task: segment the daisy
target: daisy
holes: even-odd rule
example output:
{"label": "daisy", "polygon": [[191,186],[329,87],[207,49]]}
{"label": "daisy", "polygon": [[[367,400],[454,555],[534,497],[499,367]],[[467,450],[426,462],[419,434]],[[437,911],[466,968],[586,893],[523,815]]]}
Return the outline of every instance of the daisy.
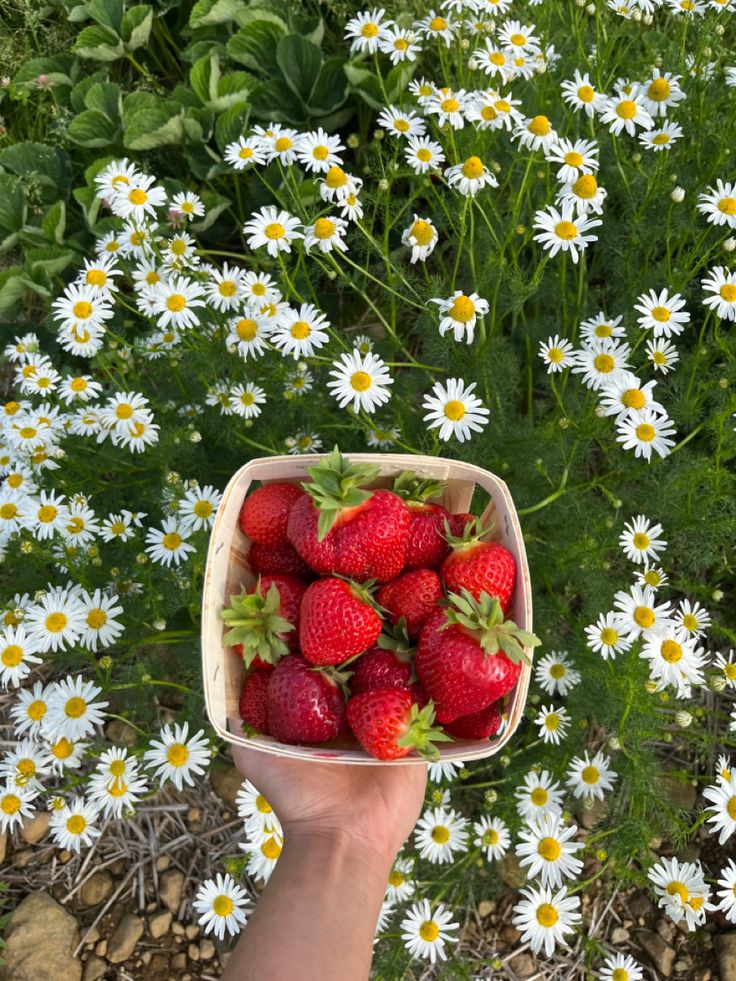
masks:
{"label": "daisy", "polygon": [[414,894],[416,887],[411,877],[414,867],[414,862],[412,858],[397,858],[389,875],[385,895],[386,901],[392,903],[402,903]]}
{"label": "daisy", "polygon": [[681,76],[666,72],[662,74],[658,68],[654,68],[652,78],[646,82],[640,91],[644,108],[654,117],[660,116],[664,117],[668,115],[668,109],[675,106],[686,97],[680,86],[679,81]]}
{"label": "daisy", "polygon": [[646,342],[646,351],[649,358],[655,371],[660,371],[664,374],[667,374],[679,360],[679,354],[675,346],[663,339],[658,341],[650,340]]}
{"label": "daisy", "polygon": [[594,391],[598,390],[605,384],[617,379],[621,370],[630,367],[629,357],[631,353],[631,348],[626,342],[622,341],[602,339],[590,343],[590,345],[576,352],[575,362],[572,367],[572,373],[577,374],[582,374],[582,381],[586,386]]}
{"label": "daisy", "polygon": [[94,685],[92,681],[83,681],[82,677],[68,675],[65,679],[55,684],[48,696],[47,707],[42,726],[42,730],[46,738],[53,739],[63,737],[70,741],[75,742],[95,733],[96,727],[104,724],[106,714],[102,711],[109,703],[105,701],[94,701],[101,692],[101,688]]}
{"label": "daisy", "polygon": [[379,406],[389,401],[391,394],[389,387],[393,382],[384,361],[372,352],[362,356],[357,349],[350,354],[342,354],[339,361],[333,361],[333,369],[329,374],[334,380],[327,383],[327,387],[342,409],[351,402],[353,412],[357,413],[361,409],[367,412],[373,412]]}
{"label": "daisy", "polygon": [[730,780],[719,780],[716,785],[706,787],[703,791],[703,795],[712,805],[706,809],[713,812],[708,819],[708,823],[712,825],[712,832],[719,832],[719,844],[723,845],[726,841],[736,830],[736,771],[730,775]]}
{"label": "daisy", "polygon": [[732,648],[727,656],[720,651],[716,656],[714,662],[714,666],[722,671],[726,680],[726,684],[730,687],[736,687],[736,662],[734,659],[735,653]]}
{"label": "daisy", "polygon": [[545,743],[553,743],[557,746],[565,736],[571,719],[564,707],[556,708],[551,704],[549,707],[542,707],[535,720],[535,724],[540,727],[539,734]]}
{"label": "daisy", "polygon": [[715,310],[717,316],[723,319],[732,321],[736,320],[736,273],[732,273],[726,266],[717,266],[710,270],[708,276],[700,282],[704,291],[713,294],[703,299],[703,304],[710,309]]}
{"label": "daisy", "polygon": [[515,790],[515,796],[517,800],[517,810],[525,821],[533,820],[540,815],[547,812],[560,813],[563,794],[559,782],[553,781],[551,774],[545,770],[538,772],[532,771],[527,774],[522,785]]}
{"label": "daisy", "polygon": [[242,279],[244,271],[238,267],[232,267],[225,263],[222,269],[216,269],[212,272],[210,280],[204,284],[207,302],[218,311],[226,312],[241,308],[244,297],[244,292]]}
{"label": "daisy", "polygon": [[654,126],[654,120],[645,107],[643,97],[635,85],[628,94],[621,88],[614,97],[607,99],[601,110],[600,119],[601,123],[609,126],[609,130],[613,135],[618,135],[624,130],[631,136],[635,136],[637,125],[646,131]]}
{"label": "daisy", "polygon": [[691,638],[697,638],[702,637],[711,623],[711,617],[708,611],[697,602],[693,603],[686,599],[682,599],[673,617],[675,624],[685,630]]}
{"label": "daisy", "polygon": [[291,252],[292,241],[305,237],[299,229],[301,224],[298,219],[272,205],[263,207],[252,215],[251,219],[243,225],[242,232],[248,236],[248,245],[252,250],[265,246],[270,256],[276,258],[281,251]]}
{"label": "daisy", "polygon": [[253,304],[276,303],[281,300],[282,295],[272,277],[268,274],[251,271],[244,272],[242,283],[245,296],[248,302]]}
{"label": "daisy", "polygon": [[244,384],[238,384],[230,391],[232,412],[246,419],[257,418],[261,413],[261,407],[266,401],[266,395],[264,390],[251,382]]}
{"label": "daisy", "polygon": [[145,544],[145,551],[153,561],[168,567],[173,562],[177,567],[182,561],[186,561],[188,554],[197,551],[188,541],[189,534],[175,517],[169,517],[164,520],[162,528],[149,528],[146,533]]}
{"label": "daisy", "polygon": [[544,210],[540,210],[535,213],[533,227],[539,230],[534,236],[534,241],[539,241],[553,258],[560,251],[569,252],[573,262],[577,263],[580,255],[592,241],[597,241],[598,235],[590,234],[589,230],[602,224],[602,220],[574,214],[572,204],[564,204],[560,210],[549,204]]}
{"label": "daisy", "polygon": [[342,216],[351,221],[359,221],[363,216],[363,207],[357,195],[357,190],[351,189],[343,198],[339,199],[339,205]]}
{"label": "daisy", "polygon": [[189,222],[195,217],[203,217],[205,214],[205,208],[199,196],[190,191],[175,193],[170,203],[169,208],[170,214],[173,210],[177,215],[183,215]]}
{"label": "daisy", "polygon": [[446,960],[445,947],[446,942],[457,942],[457,937],[452,935],[452,931],[459,929],[460,924],[452,920],[452,914],[440,903],[433,912],[428,900],[424,899],[412,906],[400,925],[405,946],[412,956],[427,959],[433,964],[439,959]]}
{"label": "daisy", "polygon": [[655,337],[669,337],[680,334],[684,329],[684,325],[690,322],[690,314],[684,309],[685,301],[679,294],[675,294],[670,298],[668,290],[664,289],[658,295],[655,290],[639,296],[634,308],[643,314],[636,320],[643,329],[652,329]]}
{"label": "daisy", "polygon": [[83,374],[74,376],[70,375],[63,378],[57,393],[64,404],[69,405],[76,401],[85,402],[98,397],[102,389],[101,383],[93,380],[92,376]]}
{"label": "daisy", "polygon": [[646,638],[639,657],[648,661],[651,679],[657,682],[658,688],[670,685],[680,688],[683,679],[690,684],[705,684],[705,679],[702,669],[705,663],[705,658],[695,646],[695,640],[691,639],[685,630],[670,623],[654,636]]}
{"label": "daisy", "polygon": [[88,743],[71,741],[62,736],[49,742],[49,751],[53,761],[52,765],[54,773],[62,774],[66,770],[76,770],[80,768],[83,762]]}
{"label": "daisy", "polygon": [[188,739],[188,721],[182,725],[177,724],[173,729],[167,724],[160,732],[161,741],[151,740],[151,748],[145,752],[144,759],[148,768],[155,768],[154,776],[159,778],[162,786],[169,778],[178,790],[182,790],[184,784],[194,786],[194,774],[203,774],[212,756],[207,738],[202,738],[205,730],[200,730]]}
{"label": "daisy", "polygon": [[257,311],[248,309],[241,316],[235,317],[228,321],[228,332],[225,338],[225,343],[228,349],[236,351],[245,361],[251,356],[255,360],[264,354],[269,349],[266,340],[269,336],[271,327],[267,318],[260,315]]}
{"label": "daisy", "polygon": [[275,832],[268,834],[257,840],[240,844],[240,849],[248,854],[246,870],[249,875],[266,883],[269,879],[279,859],[283,846],[283,837]]}
{"label": "daisy", "polygon": [[675,856],[670,859],[664,858],[649,869],[648,876],[659,899],[658,905],[677,923],[684,918],[689,929],[693,929],[704,922],[706,910],[716,908],[707,901],[711,891],[705,882],[702,869],[698,863],[680,863]]}
{"label": "daisy", "polygon": [[78,596],[67,589],[57,589],[46,593],[38,602],[33,604],[26,612],[24,623],[28,636],[37,646],[37,652],[65,650],[77,642],[84,627],[84,608]]}
{"label": "daisy", "polygon": [[438,760],[438,761],[428,763],[428,779],[432,782],[438,783],[445,779],[452,780],[464,768],[465,763],[459,760],[451,761]]}
{"label": "daisy", "polygon": [[625,652],[631,647],[633,640],[626,632],[623,618],[620,614],[609,612],[600,615],[596,622],[586,627],[587,645],[593,652],[599,652],[604,660],[614,659],[618,653]]}
{"label": "daisy", "polygon": [[629,955],[620,954],[610,955],[605,959],[599,974],[600,981],[642,981],[643,977],[643,972],[641,966]]}
{"label": "daisy", "polygon": [[10,717],[13,723],[14,734],[18,737],[22,736],[26,733],[30,736],[39,737],[41,726],[48,707],[48,698],[54,685],[45,686],[42,681],[36,681],[31,689],[27,688],[21,689],[10,709]]}
{"label": "daisy", "polygon": [[288,397],[300,397],[313,388],[313,374],[305,369],[301,368],[297,365],[297,370],[287,376],[284,388],[284,395]]}
{"label": "daisy", "polygon": [[626,329],[621,323],[623,316],[611,318],[602,311],[593,317],[582,321],[580,325],[581,338],[586,342],[586,346],[590,346],[594,342],[601,340],[626,337]]}
{"label": "daisy", "polygon": [[667,542],[659,537],[663,530],[661,524],[654,524],[644,515],[638,515],[624,526],[624,530],[619,539],[619,545],[630,560],[638,564],[648,565],[650,560],[658,560],[660,552],[667,546]]}
{"label": "daisy", "polygon": [[204,299],[205,291],[203,284],[190,280],[183,276],[175,275],[168,281],[159,283],[155,289],[153,308],[153,313],[157,320],[157,326],[162,329],[170,326],[176,329],[185,329],[198,326],[201,320],[193,308],[207,307]]}
{"label": "daisy", "polygon": [[575,757],[569,766],[567,784],[576,798],[597,799],[603,800],[605,791],[610,790],[617,775],[614,770],[610,768],[610,758],[599,752],[591,759],[586,751],[584,757]]}
{"label": "daisy", "polygon": [[[412,110],[405,111],[398,107],[391,105],[382,110],[377,119],[377,124],[394,136],[400,138],[416,139],[425,135],[426,131],[426,122]],[[438,143],[433,145],[439,147]]]}
{"label": "daisy", "polygon": [[88,792],[93,793],[102,790],[110,792],[120,790],[127,791],[130,784],[140,780],[139,765],[136,758],[128,755],[128,749],[115,747],[102,753],[95,769],[88,779]]}
{"label": "daisy", "polygon": [[596,112],[601,111],[606,102],[607,98],[604,93],[597,92],[589,77],[588,73],[582,74],[576,69],[573,80],[566,80],[561,83],[562,97],[575,111],[584,111],[589,118],[593,118]]}
{"label": "daisy", "polygon": [[661,567],[649,567],[635,572],[635,583],[641,586],[649,586],[654,593],[668,582],[668,576]]}
{"label": "daisy", "polygon": [[238,886],[230,874],[223,875],[219,872],[215,879],[206,880],[198,889],[193,902],[194,909],[200,914],[199,923],[204,929],[205,934],[212,932],[222,940],[226,932],[231,935],[237,934],[246,922],[245,908],[248,902],[245,890]]}
{"label": "daisy", "polygon": [[645,407],[617,420],[617,441],[621,443],[624,449],[634,449],[636,458],[642,457],[650,463],[653,450],[659,457],[665,457],[671,452],[670,447],[674,446],[676,441],[669,438],[677,433],[667,416],[656,413],[649,407]]}
{"label": "daisy", "polygon": [[0,779],[4,780],[7,786],[25,787],[37,792],[43,789],[41,779],[51,772],[51,758],[47,749],[32,738],[27,738],[20,742],[0,760]]}
{"label": "daisy", "polygon": [[301,135],[294,129],[275,125],[270,131],[270,135],[264,138],[264,146],[268,163],[277,160],[282,167],[289,167],[297,161],[297,146]]}
{"label": "daisy", "polygon": [[213,525],[216,513],[222,498],[222,494],[210,485],[205,485],[202,489],[198,485],[186,491],[183,499],[179,502],[178,515],[183,529],[187,532],[208,529]]}
{"label": "daisy", "polygon": [[672,611],[671,605],[667,603],[656,605],[654,593],[649,586],[635,586],[631,587],[630,592],[618,591],[614,598],[614,607],[619,611],[622,618],[622,626],[629,637],[633,640],[641,636],[647,637],[672,623],[671,617]]}
{"label": "daisy", "polygon": [[728,865],[723,868],[717,882],[722,888],[718,890],[719,901],[718,907],[724,914],[727,920],[731,923],[736,923],[736,865],[733,859],[729,859]]}
{"label": "daisy", "polygon": [[461,817],[452,809],[446,811],[442,806],[424,812],[417,822],[414,834],[415,842],[421,858],[425,858],[434,863],[444,863],[453,861],[456,852],[463,852],[467,850],[467,820]]}
{"label": "daisy", "polygon": [[496,178],[485,166],[478,156],[470,156],[462,163],[445,169],[445,178],[451,187],[456,187],[462,195],[473,197],[486,186],[498,187],[498,182]]}
{"label": "daisy", "polygon": [[426,393],[421,407],[427,411],[423,417],[429,429],[439,428],[438,437],[445,442],[454,436],[461,443],[471,438],[472,431],[480,432],[487,425],[490,412],[474,394],[476,383],[466,384],[461,378],[450,378],[444,386],[440,381],[435,383],[431,393]]}
{"label": "daisy", "polygon": [[397,65],[406,61],[415,61],[421,51],[421,47],[413,31],[393,25],[387,26],[378,44],[379,50],[383,53],[389,55],[392,64]]}
{"label": "daisy", "polygon": [[309,252],[316,247],[323,253],[327,253],[337,249],[343,252],[347,251],[345,237],[349,223],[342,218],[325,216],[317,219],[312,225],[306,227],[304,238],[305,251]]}
{"label": "daisy", "polygon": [[577,876],[582,869],[584,862],[574,857],[574,853],[584,847],[584,843],[570,841],[577,831],[577,825],[564,826],[560,815],[549,812],[530,822],[528,828],[522,828],[519,832],[520,843],[516,845],[515,851],[522,867],[529,866],[528,874],[531,879],[541,875],[541,886],[559,887],[564,879]]}
{"label": "daisy", "polygon": [[427,99],[425,110],[428,115],[436,115],[438,119],[438,126],[444,126],[448,123],[452,129],[458,130],[463,128],[465,124],[464,111],[466,107],[467,98],[464,90],[453,91],[448,89],[444,89],[436,92]]}
{"label": "daisy", "polygon": [[274,829],[280,831],[280,824],[270,804],[250,780],[246,779],[241,785],[236,796],[236,809],[239,816],[247,823],[255,818],[257,827],[266,833]]}
{"label": "daisy", "polygon": [[510,833],[505,823],[499,818],[491,818],[484,816],[473,824],[474,839],[473,844],[483,850],[488,861],[502,858],[508,850],[510,845]]}
{"label": "daisy", "polygon": [[564,184],[557,195],[557,201],[563,208],[569,204],[573,207],[577,215],[585,215],[590,213],[601,214],[603,210],[603,204],[607,195],[606,190],[598,185],[597,178],[593,174],[589,173],[580,175],[574,182]]}
{"label": "daisy", "polygon": [[375,428],[368,431],[365,435],[367,445],[372,448],[384,449],[395,444],[397,438],[401,437],[401,430],[397,427],[389,427],[385,428]]}
{"label": "daisy", "polygon": [[20,683],[33,670],[33,665],[42,663],[42,659],[34,655],[40,650],[38,639],[27,635],[23,624],[15,626],[8,626],[0,632],[0,681],[7,690],[10,686],[18,688]]}
{"label": "daisy", "polygon": [[638,377],[628,370],[620,370],[609,381],[602,384],[599,390],[601,398],[601,404],[604,415],[614,415],[618,418],[623,417],[630,417],[646,407],[657,413],[666,414],[663,406],[653,398],[653,390],[657,383],[653,380],[648,382],[643,385]]}
{"label": "daisy", "polygon": [[297,154],[299,161],[306,170],[311,173],[325,173],[333,166],[338,166],[341,162],[340,154],[345,148],[341,142],[339,136],[327,134],[320,126],[316,131],[306,133],[301,135],[298,142]]}
{"label": "daisy", "polygon": [[324,314],[311,304],[302,304],[299,309],[289,308],[279,316],[270,334],[271,343],[286,356],[292,355],[295,360],[311,355],[329,341],[329,323]]}
{"label": "daisy", "polygon": [[165,189],[159,186],[153,186],[156,180],[155,176],[137,173],[125,183],[119,183],[110,201],[110,207],[114,214],[138,223],[144,223],[146,215],[150,215],[152,219],[157,220],[156,208],[165,206],[167,195]]}
{"label": "daisy", "polygon": [[646,148],[656,152],[660,152],[669,149],[677,140],[683,136],[683,129],[676,123],[665,120],[657,127],[639,134],[639,142]]}
{"label": "daisy", "polygon": [[411,262],[424,261],[432,252],[438,240],[438,233],[431,219],[420,219],[415,213],[413,222],[402,234],[402,244],[412,248]]}
{"label": "daisy", "polygon": [[32,787],[20,787],[7,782],[4,786],[0,785],[0,833],[4,833],[23,823],[26,818],[32,818],[35,812],[30,803],[38,792]]}
{"label": "daisy", "polygon": [[575,363],[575,353],[572,344],[558,335],[548,337],[547,342],[540,342],[538,353],[547,366],[548,375],[559,372]]}
{"label": "daisy", "polygon": [[698,198],[698,211],[705,215],[709,223],[718,226],[725,225],[729,228],[736,228],[736,183],[725,183],[718,178],[715,188],[709,186],[708,193],[701,193]]}
{"label": "daisy", "polygon": [[59,848],[74,852],[78,854],[83,846],[90,846],[95,838],[100,836],[101,831],[93,824],[98,813],[92,804],[80,796],[74,798],[70,804],[66,804],[58,809],[52,809],[50,827],[50,831],[54,842]]}
{"label": "daisy", "polygon": [[557,694],[564,695],[580,682],[580,673],[573,668],[568,659],[568,652],[551,652],[535,662],[535,679],[545,692],[551,695]]}
{"label": "daisy", "polygon": [[395,911],[395,906],[393,901],[383,899],[377,920],[373,942],[375,947],[380,935],[386,930],[391,917]]}
{"label": "daisy", "polygon": [[531,24],[523,24],[519,21],[511,20],[503,23],[498,30],[498,36],[501,43],[514,54],[525,52],[534,54],[540,50],[539,38],[534,34],[535,26]]}
{"label": "daisy", "polygon": [[577,895],[568,897],[567,888],[563,886],[554,894],[549,887],[521,889],[522,899],[513,907],[515,915],[511,922],[522,932],[521,943],[529,942],[532,952],[537,953],[544,947],[546,956],[551,956],[558,942],[567,945],[564,934],[572,932],[581,919],[581,914],[577,911],[580,906],[580,899]]}
{"label": "daisy", "polygon": [[247,137],[242,134],[237,141],[230,143],[226,146],[223,160],[238,171],[257,164],[265,165],[267,161],[266,149],[261,138],[256,136]]}
{"label": "daisy", "polygon": [[440,144],[426,137],[418,137],[409,135],[404,151],[404,155],[409,166],[418,174],[425,174],[429,171],[437,168],[446,161],[445,155]]}
{"label": "daisy", "polygon": [[439,41],[443,41],[446,47],[450,47],[454,36],[456,32],[456,26],[454,22],[443,16],[437,14],[434,10],[430,10],[423,20],[416,22],[416,26],[418,30],[425,38],[430,39],[435,38]]}
{"label": "daisy", "polygon": [[0,487],[0,542],[6,541],[15,533],[29,524],[31,520],[31,504],[25,492],[7,487]]}
{"label": "daisy", "polygon": [[[160,246],[162,262],[166,273],[176,270],[182,271],[200,266],[201,256],[197,254],[197,241],[186,232],[181,232],[169,240],[163,240]],[[208,267],[213,275],[215,267],[209,267],[203,264],[201,268],[205,271]]]}
{"label": "daisy", "polygon": [[448,331],[452,331],[455,341],[460,342],[466,337],[466,343],[472,343],[474,335],[474,329],[478,316],[483,316],[488,313],[489,305],[487,301],[479,297],[477,293],[466,295],[458,289],[449,299],[434,299],[429,301],[438,305],[443,316],[439,326],[440,335],[444,336]]}
{"label": "daisy", "polygon": [[479,69],[492,76],[498,75],[503,82],[513,79],[515,75],[513,57],[507,50],[493,44],[490,39],[486,39],[486,48],[474,50],[472,57]]}
{"label": "daisy", "polygon": [[547,116],[539,114],[533,117],[522,120],[515,130],[514,134],[521,146],[531,151],[541,150],[546,153],[557,143],[559,139]]}
{"label": "daisy", "polygon": [[79,332],[78,341],[85,343],[84,332],[104,332],[104,322],[114,315],[109,296],[90,286],[75,284],[70,284],[61,296],[52,302],[53,318],[59,325],[59,330]]}
{"label": "daisy", "polygon": [[595,141],[578,140],[574,141],[560,138],[550,149],[545,158],[548,162],[562,164],[555,175],[563,184],[574,183],[580,176],[597,172],[599,167],[598,155],[599,147]]}
{"label": "daisy", "polygon": [[437,87],[431,82],[422,77],[418,79],[412,79],[408,85],[409,92],[416,97],[420,105],[424,106],[429,98],[438,91]]}

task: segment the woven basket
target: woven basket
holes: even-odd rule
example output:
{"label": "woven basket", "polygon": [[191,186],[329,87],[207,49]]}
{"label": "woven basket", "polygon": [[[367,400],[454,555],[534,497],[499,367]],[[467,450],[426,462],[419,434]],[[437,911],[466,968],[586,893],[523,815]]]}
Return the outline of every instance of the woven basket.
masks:
{"label": "woven basket", "polygon": [[[212,531],[208,552],[203,595],[202,632],[203,681],[207,713],[216,732],[229,742],[292,758],[373,765],[377,761],[365,753],[351,734],[317,746],[286,745],[268,736],[249,737],[243,733],[237,708],[246,672],[242,659],[222,642],[226,629],[219,613],[240,590],[242,583],[249,587],[256,581],[247,560],[250,543],[239,527],[238,518],[242,502],[253,482],[266,483],[284,481],[296,483],[309,478],[307,468],[316,464],[321,456],[305,455],[253,459],[237,471],[226,486]],[[484,521],[492,516],[496,522],[490,537],[508,547],[517,562],[517,578],[510,616],[520,628],[532,632],[532,598],[528,565],[517,513],[506,484],[494,475],[474,465],[435,457],[406,454],[345,454],[352,461],[377,465],[381,472],[370,486],[389,486],[400,471],[411,470],[424,477],[447,482],[441,502],[451,512],[468,511],[476,484],[489,494],[491,500],[482,515]],[[481,741],[458,741],[438,744],[442,761],[467,760],[490,756],[498,752],[516,730],[525,705],[532,667],[524,663],[516,687],[505,696],[504,725],[497,737]],[[391,762],[395,765],[424,762],[417,755]],[[525,648],[530,660],[534,650]]]}

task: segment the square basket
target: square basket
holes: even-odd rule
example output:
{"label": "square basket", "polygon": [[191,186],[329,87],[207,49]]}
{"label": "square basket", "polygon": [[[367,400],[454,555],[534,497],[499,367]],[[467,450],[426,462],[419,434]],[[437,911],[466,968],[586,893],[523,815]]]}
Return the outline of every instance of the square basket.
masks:
{"label": "square basket", "polygon": [[[323,458],[318,455],[260,457],[249,461],[234,474],[224,491],[211,534],[205,574],[202,611],[202,647],[203,681],[207,713],[214,728],[224,740],[279,755],[309,760],[376,765],[376,760],[363,751],[351,733],[318,746],[285,745],[268,736],[249,737],[243,733],[237,707],[246,671],[242,658],[222,643],[226,628],[219,614],[232,595],[240,594],[242,584],[249,588],[256,580],[248,565],[249,540],[239,528],[238,517],[245,496],[254,481],[264,484],[280,481],[296,483],[309,479],[307,469]],[[370,487],[388,487],[399,472],[410,469],[421,476],[447,482],[440,501],[451,513],[468,511],[476,484],[490,495],[490,500],[481,517],[485,520],[494,517],[494,528],[489,537],[500,542],[513,553],[518,571],[510,617],[522,629],[532,632],[532,597],[528,565],[518,515],[506,484],[492,473],[467,463],[429,456],[379,453],[347,453],[351,461],[378,465],[380,472]],[[442,761],[478,759],[496,754],[516,730],[525,705],[532,667],[524,663],[516,686],[505,697],[504,724],[497,737],[480,741],[456,741],[438,744]],[[413,755],[390,763],[396,765],[423,762],[421,757]],[[534,649],[524,648],[531,661]]]}

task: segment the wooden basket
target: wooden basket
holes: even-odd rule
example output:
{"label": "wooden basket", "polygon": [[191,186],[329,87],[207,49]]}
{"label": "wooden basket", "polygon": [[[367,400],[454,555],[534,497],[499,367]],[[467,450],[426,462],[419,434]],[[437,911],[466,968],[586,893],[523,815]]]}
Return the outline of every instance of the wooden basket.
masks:
{"label": "wooden basket", "polygon": [[[243,583],[250,587],[255,580],[247,559],[250,543],[239,527],[238,518],[243,499],[254,480],[263,483],[282,481],[296,483],[310,479],[306,469],[322,459],[317,454],[253,459],[238,470],[227,484],[212,530],[207,559],[203,597],[202,628],[203,681],[207,713],[215,730],[226,741],[279,755],[308,760],[368,764],[377,762],[365,753],[351,734],[317,746],[286,745],[268,736],[249,737],[243,734],[238,711],[239,699],[246,670],[242,659],[222,642],[226,629],[219,613],[240,590]],[[389,486],[400,471],[411,470],[425,477],[447,482],[441,503],[452,512],[468,511],[476,484],[491,496],[482,516],[484,520],[492,516],[496,522],[490,537],[508,547],[517,562],[517,579],[510,616],[520,628],[532,632],[532,598],[528,565],[517,513],[506,484],[493,474],[471,464],[435,457],[394,454],[346,454],[351,461],[378,465],[380,473],[371,486]],[[532,668],[524,663],[517,685],[505,698],[504,724],[497,737],[481,741],[458,741],[438,744],[442,761],[461,761],[485,757],[496,754],[516,730],[525,705]],[[397,761],[393,765],[424,762],[414,755]],[[525,648],[530,660],[534,649]]]}

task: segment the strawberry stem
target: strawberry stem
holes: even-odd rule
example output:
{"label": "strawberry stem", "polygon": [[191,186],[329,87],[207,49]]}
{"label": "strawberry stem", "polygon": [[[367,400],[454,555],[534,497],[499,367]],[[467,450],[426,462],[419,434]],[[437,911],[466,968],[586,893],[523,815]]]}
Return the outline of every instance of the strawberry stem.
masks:
{"label": "strawberry stem", "polygon": [[271,584],[265,596],[260,593],[260,577],[256,590],[251,593],[243,591],[240,596],[231,596],[230,606],[225,608],[221,612],[222,619],[231,629],[225,634],[224,641],[225,646],[243,645],[243,657],[246,667],[250,667],[256,656],[267,662],[274,664],[289,651],[288,643],[284,640],[284,635],[294,630],[294,625],[279,614],[281,599],[276,582]]}
{"label": "strawberry stem", "polygon": [[416,704],[412,704],[409,728],[405,735],[396,742],[399,747],[412,747],[425,759],[431,762],[440,759],[440,752],[433,743],[443,741],[453,741],[451,736],[440,729],[433,728],[435,717],[433,702],[431,700],[420,710]]}
{"label": "strawberry stem", "polygon": [[322,541],[333,526],[342,512],[359,506],[372,496],[372,492],[362,488],[379,474],[379,467],[367,464],[354,464],[342,455],[336,444],[332,451],[318,464],[307,469],[312,481],[302,482],[301,486],[311,497],[319,512],[318,527],[318,541]]}
{"label": "strawberry stem", "polygon": [[503,652],[514,663],[522,662],[530,665],[531,661],[523,647],[535,647],[542,642],[536,635],[520,628],[511,620],[503,620],[503,612],[498,598],[482,591],[478,600],[466,589],[462,589],[461,594],[452,593],[448,595],[449,604],[446,610],[446,621],[442,628],[452,625],[458,626],[477,641],[486,653],[491,655]]}

